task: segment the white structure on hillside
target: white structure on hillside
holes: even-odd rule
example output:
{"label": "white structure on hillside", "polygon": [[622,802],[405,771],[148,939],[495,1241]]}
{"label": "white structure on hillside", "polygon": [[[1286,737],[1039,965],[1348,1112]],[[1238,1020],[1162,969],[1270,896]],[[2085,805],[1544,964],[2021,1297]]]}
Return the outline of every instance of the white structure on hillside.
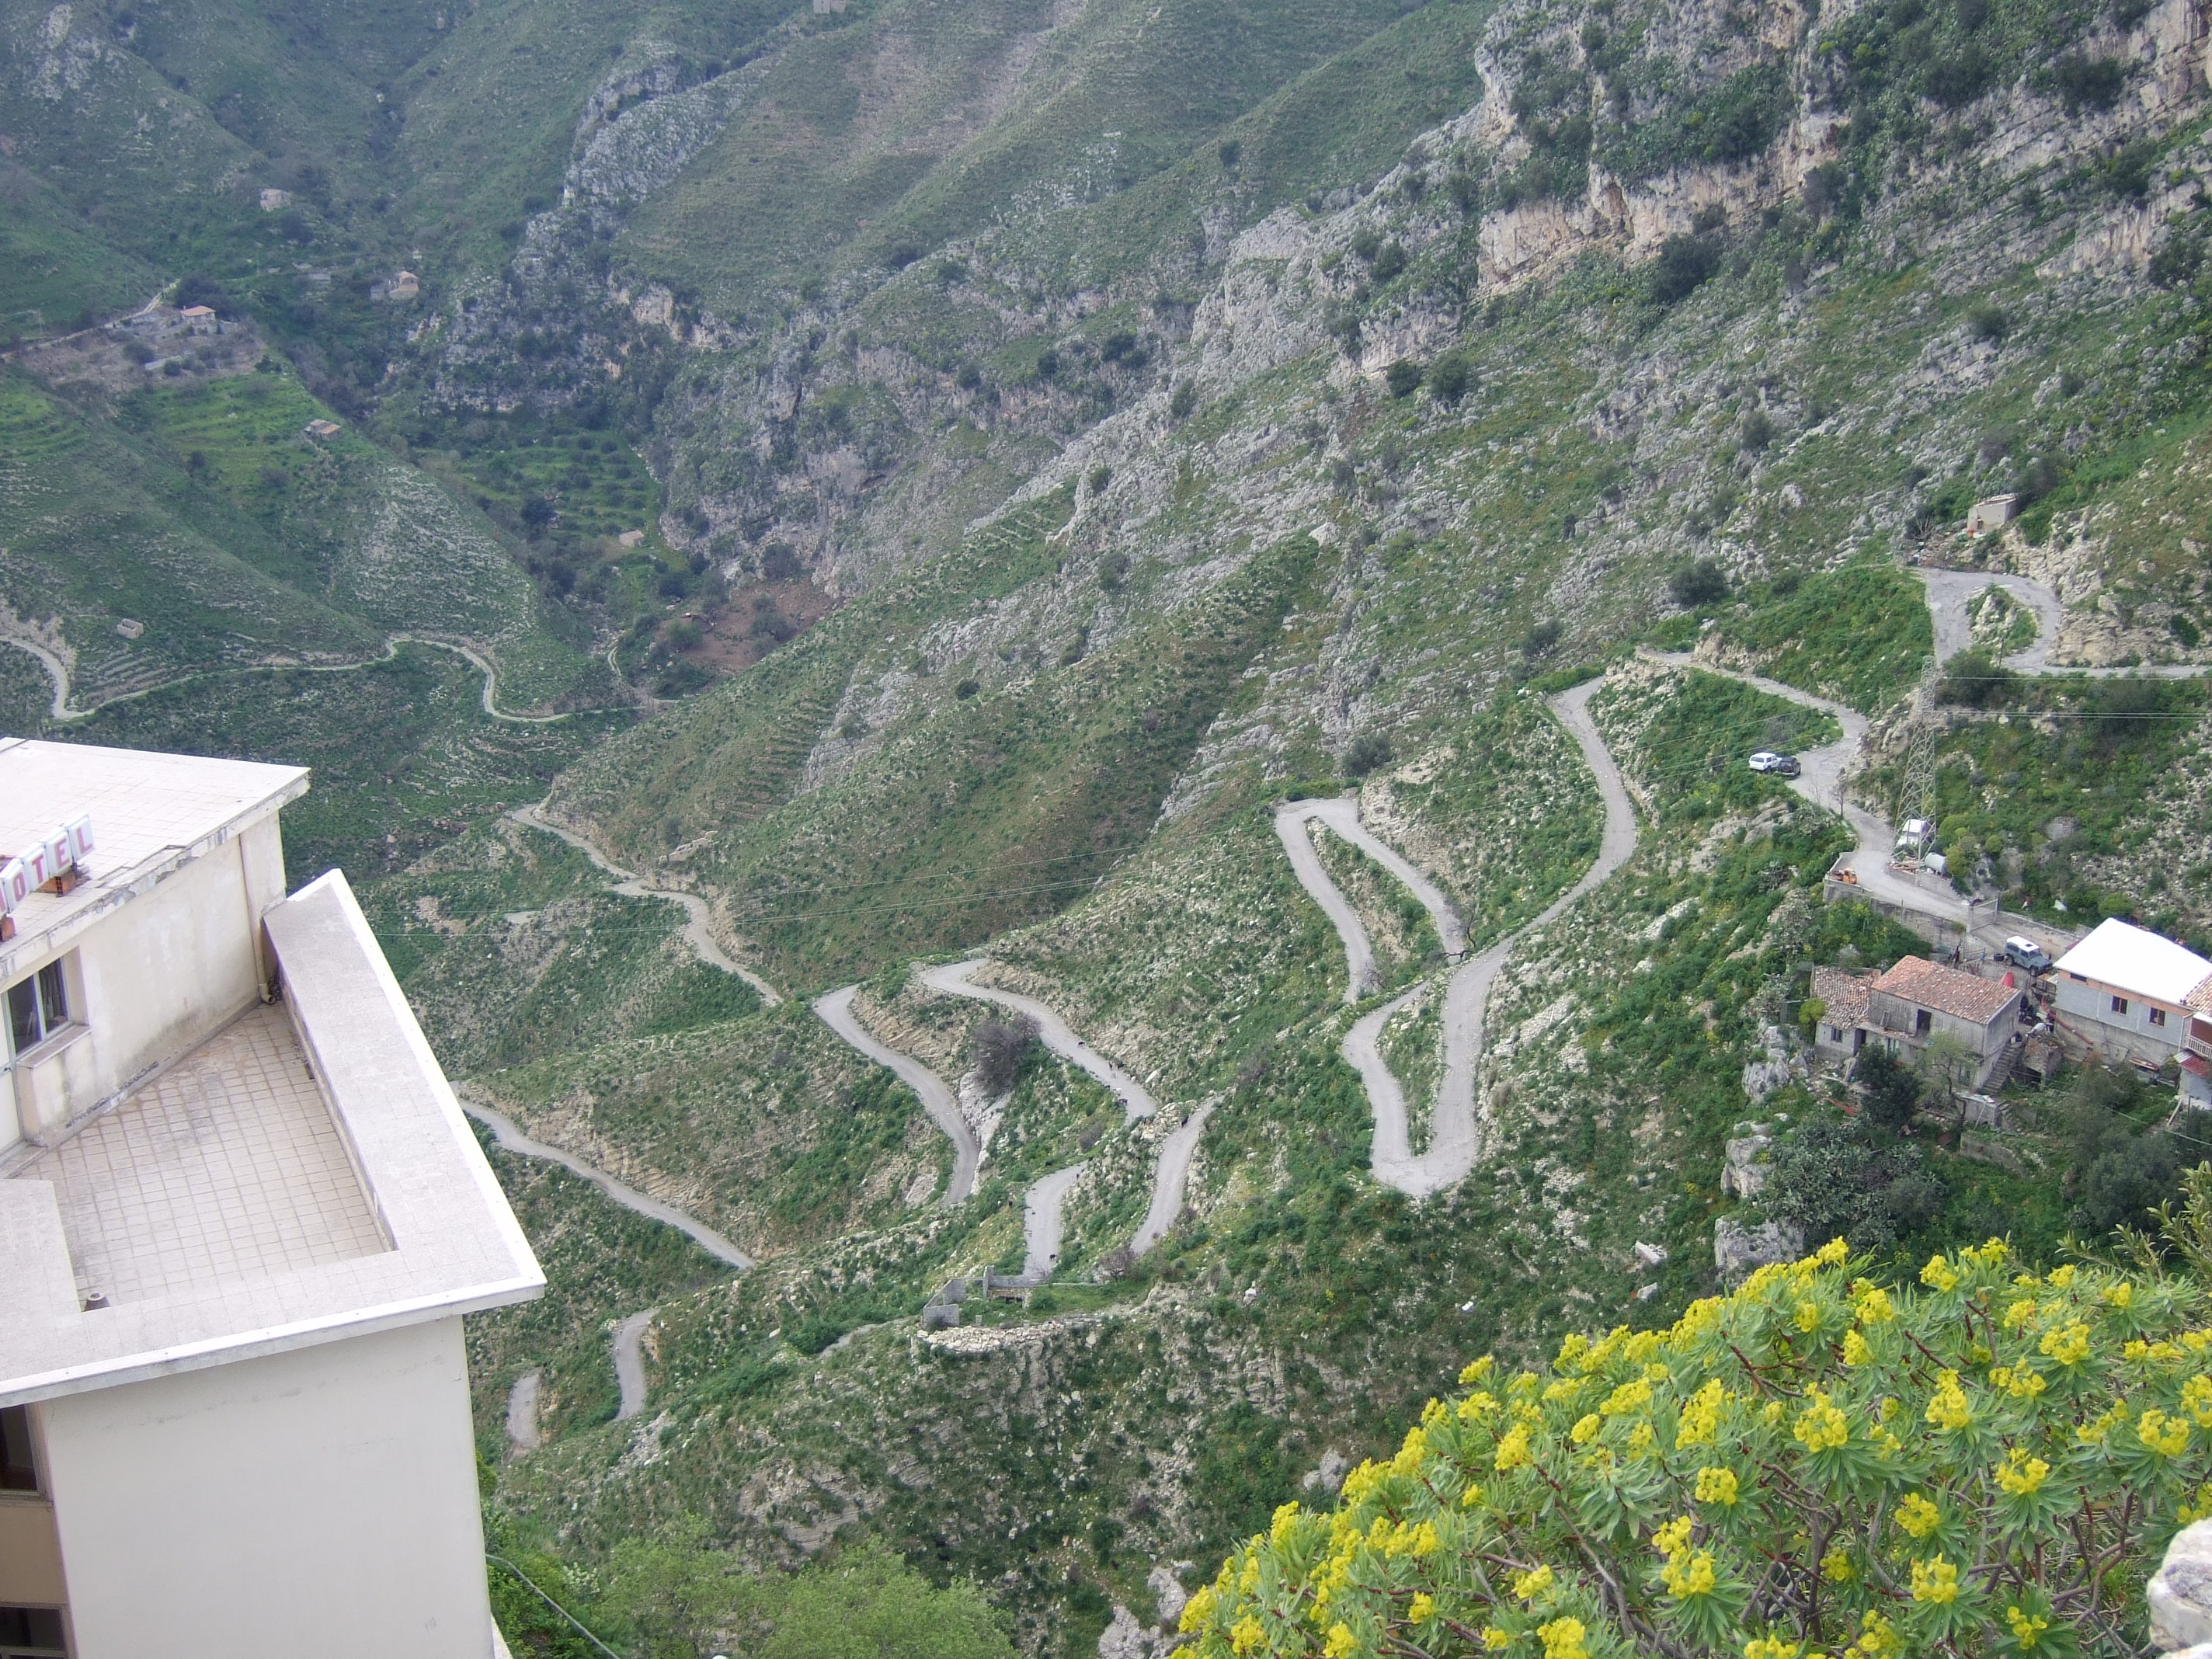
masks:
{"label": "white structure on hillside", "polygon": [[2212,988],[2212,962],[2176,942],[2116,919],[2107,919],[2057,962],[2049,972],[2061,1034],[2106,1059],[2163,1063],[2182,1051],[2189,1031],[2191,999]]}
{"label": "white structure on hillside", "polygon": [[0,988],[8,1012],[0,1103],[0,1651],[103,1659],[484,1658],[501,1650],[489,1609],[460,1316],[537,1296],[544,1280],[342,875],[333,871],[286,898],[277,811],[307,787],[301,769],[0,739],[0,852],[51,846],[56,825],[88,820],[92,847],[76,870],[15,866],[48,883],[11,901],[14,935],[0,945]]}
{"label": "white structure on hillside", "polygon": [[1966,532],[1971,539],[2002,530],[2019,516],[2021,498],[2016,494],[2008,492],[1977,501],[1969,511]]}

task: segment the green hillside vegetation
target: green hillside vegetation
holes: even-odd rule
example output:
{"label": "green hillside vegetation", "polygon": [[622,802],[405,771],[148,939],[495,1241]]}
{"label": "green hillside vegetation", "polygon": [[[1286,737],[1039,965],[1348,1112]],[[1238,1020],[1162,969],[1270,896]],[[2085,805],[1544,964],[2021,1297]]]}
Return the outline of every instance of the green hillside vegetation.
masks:
{"label": "green hillside vegetation", "polygon": [[[371,655],[390,630],[412,629],[477,641],[504,666],[501,696],[526,707],[592,685],[592,665],[551,629],[529,580],[486,524],[430,480],[354,435],[313,439],[302,428],[326,412],[272,362],[273,370],[133,392],[113,416],[59,402],[17,372],[0,375],[0,432],[7,446],[0,517],[11,605],[26,617],[56,617],[77,653],[70,696],[78,708],[217,665]],[[137,639],[118,635],[118,621],[144,625]]]}
{"label": "green hillside vegetation", "polygon": [[[1124,1611],[1146,1631],[1293,1496],[1326,1508],[1325,1472],[1399,1447],[1473,1353],[1534,1364],[1570,1332],[1628,1328],[1602,1359],[1725,1317],[1858,1413],[1860,1389],[1755,1293],[1709,1315],[1716,1224],[1818,1217],[1868,1258],[1802,1275],[1835,1343],[1863,1311],[1842,1278],[1908,1275],[2008,1231],[2026,1272],[2170,1192],[2191,1145],[2163,1127],[2172,1095],[2094,1073],[2008,1090],[2001,1131],[1918,1079],[1747,1072],[1807,1025],[1812,972],[1929,948],[1869,908],[1820,896],[1850,828],[1743,758],[1835,739],[1833,721],[1727,678],[1638,658],[1693,647],[1850,705],[1875,723],[1866,799],[1894,793],[1898,708],[1933,646],[1916,565],[2006,569],[2064,594],[2068,662],[2212,661],[2212,349],[2203,66],[2168,12],[2027,0],[1810,9],[1170,0],[582,8],[565,0],[277,15],[210,0],[149,14],[0,2],[0,331],[40,338],[0,373],[0,627],[57,627],[87,720],[51,730],[39,665],[0,646],[0,721],[57,736],[312,763],[318,787],[286,815],[292,875],[347,867],[456,1085],[589,1163],[701,1216],[763,1262],[737,1274],[544,1164],[495,1159],[554,1279],[548,1297],[473,1328],[471,1382],[494,1540],[612,1639],[646,1653],[823,1651],[902,1596],[992,1652],[981,1596],[1026,1656],[1088,1656]],[[2027,637],[1989,601],[1942,691],[1936,805],[1954,867],[2050,921],[2117,914],[2212,938],[2202,806],[2212,745],[2198,681],[2011,677],[1994,662]],[[1615,875],[1511,948],[1486,1003],[1473,1172],[1419,1202],[1374,1179],[1372,1107],[1345,1059],[1344,951],[1276,840],[1277,804],[1356,788],[1364,822],[1440,883],[1480,947],[1531,921],[1598,856],[1598,790],[1545,696],[1603,673],[1589,708],[1632,787],[1640,842]],[[960,955],[1054,1009],[1162,1101],[1146,1123],[1036,1044],[1019,1054],[972,1198],[939,1205],[952,1152],[906,1088],[836,1039],[807,999],[858,979],[857,1018],[953,1081],[996,1011],[911,971]],[[1438,1080],[1443,965],[1426,917],[1379,864],[1323,840],[1397,987],[1425,988],[1384,1042],[1423,1117]],[[155,375],[50,338],[84,308],[132,310],[161,283],[224,313],[237,361],[204,347]],[[925,1340],[915,1312],[948,1278],[1018,1267],[1030,1185],[1081,1159],[1054,1280]],[[1545,1659],[1613,1651],[1565,1553],[1543,1600],[1438,1584]],[[702,898],[717,939],[789,997],[776,1006],[694,956],[678,905],[641,896],[508,811],[540,799],[650,885]],[[1658,1498],[1614,1493],[1645,1567],[1753,1571],[1717,1499],[1686,1492],[1689,1531],[1653,1554]],[[1164,1135],[1208,1106],[1179,1217],[1144,1258],[1128,1252]],[[1684,1624],[1628,1565],[1634,1636],[1739,1653],[1772,1619]],[[610,1324],[651,1306],[647,1413],[616,1424]],[[1775,1133],[1771,1211],[1721,1194],[1722,1148],[1753,1120]],[[1328,1626],[1237,1632],[1228,1590],[1192,1618],[1203,1644],[1327,1645]],[[547,1443],[504,1445],[507,1389],[538,1369]],[[576,1646],[495,1573],[517,1653]],[[1796,1519],[1746,1464],[1740,1494],[1796,1573]],[[2027,508],[2009,533],[1966,542],[1967,509],[2006,491]],[[1345,1659],[1412,1613],[1346,1613]],[[1399,1489],[1371,1470],[1341,1501],[1364,1522]],[[2063,1541],[2035,1594],[2073,1595]],[[1972,1406],[2010,1412],[1963,1355]],[[1951,1469],[1946,1504],[1996,1502]]]}
{"label": "green hillside vegetation", "polygon": [[309,765],[315,774],[309,793],[285,810],[284,835],[289,881],[295,884],[335,865],[358,884],[402,869],[482,819],[541,798],[552,777],[629,716],[586,714],[542,724],[493,720],[482,713],[483,675],[445,649],[406,645],[388,659],[340,672],[285,669],[216,675],[110,704],[91,720],[43,732],[51,738]]}
{"label": "green hillside vegetation", "polygon": [[729,1272],[678,1231],[618,1207],[581,1178],[554,1165],[504,1153],[479,1129],[479,1139],[548,1278],[548,1291],[538,1299],[470,1321],[466,1329],[478,1455],[495,1463],[505,1455],[507,1393],[515,1377],[532,1369],[542,1372],[538,1421],[549,1438],[611,1420],[620,1399],[609,1345],[610,1324],[664,1298],[688,1295]]}
{"label": "green hillside vegetation", "polygon": [[121,255],[80,223],[45,181],[11,161],[0,160],[0,199],[9,209],[5,223],[0,223],[0,295],[7,295],[0,319],[0,343],[21,336],[40,336],[87,319],[86,312],[104,315],[134,307],[161,285],[151,267],[140,259]]}
{"label": "green hillside vegetation", "polygon": [[[875,729],[863,714],[839,728],[845,742],[867,744],[842,775],[791,800],[736,817],[767,779],[745,760],[791,733],[749,684],[744,696],[714,694],[681,720],[641,730],[639,744],[570,781],[556,803],[566,811],[606,799],[633,836],[663,826],[635,817],[661,777],[670,785],[665,846],[689,837],[692,823],[720,824],[708,850],[690,855],[696,877],[726,896],[732,922],[776,972],[827,985],[836,975],[870,971],[898,956],[953,948],[1058,905],[1141,836],[1172,780],[1295,594],[1311,550],[1294,541],[1264,554],[1188,604],[1070,662],[1043,663],[1038,647],[922,663],[928,679],[908,694],[910,709]],[[854,605],[772,664],[785,708],[812,733],[829,713],[838,657],[864,659],[882,675],[948,606],[908,594]],[[1045,566],[1022,597],[1076,589],[1078,571]],[[1011,588],[1019,565],[976,560],[969,579]],[[703,748],[714,751],[711,770],[678,763]],[[1012,550],[1024,562],[1048,559],[1034,543]],[[795,744],[780,755],[781,769],[796,769]]]}
{"label": "green hillside vegetation", "polygon": [[[2202,936],[2202,860],[2170,863],[2172,849],[2154,838],[2160,817],[2144,809],[2162,796],[2186,801],[2203,750],[2207,698],[2202,683],[2147,679],[2049,680],[2014,676],[1975,656],[1954,659],[1942,686],[1946,700],[1972,704],[1954,713],[1937,744],[1935,810],[1945,848],[1963,872],[1984,871],[2011,908],[2048,916],[2144,912],[2150,925]],[[1875,790],[1901,786],[1893,768],[1869,780]]]}
{"label": "green hillside vegetation", "polygon": [[1761,673],[1870,712],[1885,707],[1913,685],[1934,648],[1933,635],[1923,588],[1911,574],[1885,562],[1850,564],[1801,577],[1791,572],[1770,583],[1763,601],[1721,619],[1723,640],[1747,652]]}
{"label": "green hillside vegetation", "polygon": [[[1247,118],[1255,168],[1245,210],[1262,213],[1290,194],[1353,182],[1479,85],[1471,68],[1422,37],[1460,38],[1480,9],[1454,4],[1428,27],[1375,40],[1399,17],[1395,4],[1314,5],[1299,0],[1271,7],[1266,28],[1239,27],[1200,4],[1094,8],[1034,59],[1018,46],[1048,21],[1026,3],[956,13],[896,3],[848,15],[793,42],[762,75],[758,92],[678,185],[647,204],[628,234],[633,258],[721,312],[751,310],[763,289],[797,289],[802,273],[846,262],[848,241],[866,258],[911,262],[912,252],[977,235],[1006,213],[1042,219],[1044,191],[1085,202],[1120,196],[1204,146],[1217,173],[1221,143],[1234,143],[1241,167]],[[1127,205],[1109,211],[1090,234],[1055,228],[1035,276],[1065,283],[1073,258],[1090,283],[1116,275],[1108,248],[1155,246],[1165,223],[1203,200],[1188,177],[1158,189],[1133,226]],[[1396,67],[1389,92],[1346,121],[1342,97],[1369,91],[1386,58]]]}

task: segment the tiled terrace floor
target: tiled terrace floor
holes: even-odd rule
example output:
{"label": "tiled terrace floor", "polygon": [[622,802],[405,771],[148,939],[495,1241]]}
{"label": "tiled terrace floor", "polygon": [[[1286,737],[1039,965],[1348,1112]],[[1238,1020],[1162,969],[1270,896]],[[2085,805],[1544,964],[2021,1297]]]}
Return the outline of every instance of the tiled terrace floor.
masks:
{"label": "tiled terrace floor", "polygon": [[378,1253],[388,1249],[283,1009],[272,1006],[251,1012],[171,1067],[131,1099],[20,1168],[15,1178],[53,1182],[80,1296],[101,1292],[112,1305],[190,1292],[194,1287],[264,1276]]}

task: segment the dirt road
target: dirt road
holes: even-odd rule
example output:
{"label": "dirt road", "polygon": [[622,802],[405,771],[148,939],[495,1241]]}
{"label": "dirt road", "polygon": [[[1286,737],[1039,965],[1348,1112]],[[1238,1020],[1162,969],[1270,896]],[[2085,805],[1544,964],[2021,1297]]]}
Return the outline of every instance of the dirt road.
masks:
{"label": "dirt road", "polygon": [[963,1116],[953,1091],[938,1075],[913,1057],[878,1042],[858,1020],[850,1006],[859,988],[856,984],[830,993],[812,1003],[813,1012],[838,1037],[863,1055],[891,1071],[919,1097],[925,1110],[954,1148],[954,1168],[939,1202],[947,1206],[959,1204],[974,1193],[981,1152],[975,1131]]}

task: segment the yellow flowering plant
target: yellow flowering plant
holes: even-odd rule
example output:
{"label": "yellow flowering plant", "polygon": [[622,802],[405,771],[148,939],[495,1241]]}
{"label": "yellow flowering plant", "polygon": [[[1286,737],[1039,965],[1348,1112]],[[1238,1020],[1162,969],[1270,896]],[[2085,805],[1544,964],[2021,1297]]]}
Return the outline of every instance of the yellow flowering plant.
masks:
{"label": "yellow flowering plant", "polygon": [[1463,1396],[1432,1404],[1394,1457],[1353,1470],[1333,1513],[1285,1504],[1182,1615],[1195,1659],[1243,1659],[1257,1653],[1342,1659],[1425,1659],[1503,1654],[1522,1659],[1622,1659],[1644,1653],[1775,1659],[1880,1659],[1917,1654],[2050,1656],[2136,1651],[2142,1644],[2142,1581],[2177,1528],[2212,1510],[2212,1340],[2201,1293],[2186,1279],[2078,1263],[2043,1276],[2024,1272],[2002,1241],[1935,1258],[1910,1283],[1872,1284],[1838,1240],[1798,1263],[1762,1269],[1733,1295],[1698,1303],[1669,1330],[1570,1336],[1547,1371],[1503,1377],[1487,1358],[1462,1373]]}

